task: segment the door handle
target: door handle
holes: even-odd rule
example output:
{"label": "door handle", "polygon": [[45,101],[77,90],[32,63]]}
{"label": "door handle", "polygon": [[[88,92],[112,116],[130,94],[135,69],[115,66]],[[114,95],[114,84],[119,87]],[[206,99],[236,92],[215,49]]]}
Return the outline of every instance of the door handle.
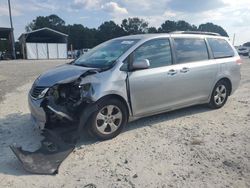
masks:
{"label": "door handle", "polygon": [[185,67],[183,67],[180,71],[181,73],[185,73],[189,71],[189,68]]}
{"label": "door handle", "polygon": [[168,71],[168,75],[173,75],[177,74],[177,70],[172,69]]}

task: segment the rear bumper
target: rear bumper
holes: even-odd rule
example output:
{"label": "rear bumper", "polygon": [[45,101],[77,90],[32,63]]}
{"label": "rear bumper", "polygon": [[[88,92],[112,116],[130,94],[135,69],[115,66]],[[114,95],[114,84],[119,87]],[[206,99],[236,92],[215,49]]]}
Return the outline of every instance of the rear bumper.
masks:
{"label": "rear bumper", "polygon": [[234,93],[239,86],[240,84],[241,76],[240,67],[238,67],[234,69],[232,73],[234,76],[232,76],[231,81],[232,82],[232,86],[231,95]]}
{"label": "rear bumper", "polygon": [[41,103],[43,99],[39,99],[37,100],[33,99],[29,94],[28,99],[29,108],[31,113],[31,119],[38,128],[39,126],[39,129],[44,129],[45,127],[46,119],[46,115],[44,110],[41,106]]}

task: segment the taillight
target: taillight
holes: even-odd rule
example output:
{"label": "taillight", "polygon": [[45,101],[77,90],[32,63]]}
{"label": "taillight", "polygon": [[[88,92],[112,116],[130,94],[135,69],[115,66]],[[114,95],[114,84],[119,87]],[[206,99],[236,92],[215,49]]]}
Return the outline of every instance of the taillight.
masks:
{"label": "taillight", "polygon": [[241,58],[240,58],[236,60],[236,63],[239,65],[241,65],[243,62]]}

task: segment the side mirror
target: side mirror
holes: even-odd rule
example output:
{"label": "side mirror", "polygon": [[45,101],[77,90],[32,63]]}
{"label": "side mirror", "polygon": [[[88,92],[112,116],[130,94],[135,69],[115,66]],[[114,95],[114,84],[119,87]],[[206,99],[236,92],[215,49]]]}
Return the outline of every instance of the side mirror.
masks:
{"label": "side mirror", "polygon": [[147,69],[150,67],[150,63],[148,59],[144,59],[140,60],[137,60],[133,62],[132,66],[132,70],[136,70]]}

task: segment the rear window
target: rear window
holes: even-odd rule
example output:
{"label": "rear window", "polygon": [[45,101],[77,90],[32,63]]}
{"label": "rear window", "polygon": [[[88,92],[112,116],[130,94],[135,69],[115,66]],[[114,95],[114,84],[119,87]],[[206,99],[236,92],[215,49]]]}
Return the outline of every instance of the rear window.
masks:
{"label": "rear window", "polygon": [[232,48],[226,40],[224,39],[208,38],[207,40],[209,44],[209,46],[210,46],[214,56],[214,58],[221,58],[232,57],[234,56],[234,52]]}
{"label": "rear window", "polygon": [[188,62],[192,62],[206,60],[208,59],[208,56],[207,47],[204,39],[194,38],[174,38],[174,43],[176,51],[176,59],[178,64]]}

